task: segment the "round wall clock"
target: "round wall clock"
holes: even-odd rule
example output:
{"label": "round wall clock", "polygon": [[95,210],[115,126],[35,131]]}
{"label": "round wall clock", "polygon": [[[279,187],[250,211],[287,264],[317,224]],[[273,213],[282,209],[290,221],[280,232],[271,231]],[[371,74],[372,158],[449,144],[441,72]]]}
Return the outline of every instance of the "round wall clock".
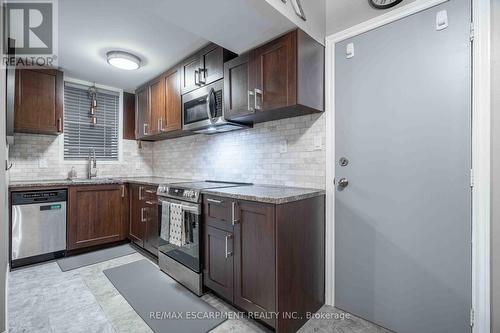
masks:
{"label": "round wall clock", "polygon": [[377,9],[387,9],[392,7],[402,2],[404,0],[368,0],[372,7],[376,8]]}

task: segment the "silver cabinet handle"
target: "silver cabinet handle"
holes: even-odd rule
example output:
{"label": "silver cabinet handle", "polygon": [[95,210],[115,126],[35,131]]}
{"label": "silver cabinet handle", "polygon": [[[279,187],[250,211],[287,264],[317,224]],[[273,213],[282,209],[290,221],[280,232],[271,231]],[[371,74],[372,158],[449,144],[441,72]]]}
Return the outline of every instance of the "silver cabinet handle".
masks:
{"label": "silver cabinet handle", "polygon": [[228,252],[228,240],[231,239],[232,239],[232,235],[226,235],[225,238],[225,258],[228,258],[234,254],[232,252]]}
{"label": "silver cabinet handle", "polygon": [[146,217],[145,219],[145,214],[146,208],[141,208],[141,222],[147,222]]}
{"label": "silver cabinet handle", "polygon": [[156,194],[156,191],[152,190],[146,190],[145,192],[149,194]]}
{"label": "silver cabinet handle", "polygon": [[143,125],[143,131],[144,135],[147,135],[147,129],[148,125],[149,124],[145,123]]}
{"label": "silver cabinet handle", "polygon": [[139,189],[139,200],[143,200],[144,199],[143,194],[144,187],[140,186]]}
{"label": "silver cabinet handle", "polygon": [[147,200],[149,201],[145,201],[146,204],[151,205],[156,205],[159,203],[151,201]]}
{"label": "silver cabinet handle", "polygon": [[159,124],[159,130],[160,132],[164,131],[163,124],[163,118],[160,118],[159,121],[160,126]]}
{"label": "silver cabinet handle", "polygon": [[237,202],[233,201],[231,207],[231,211],[232,211],[231,215],[232,215],[231,221],[233,226],[240,221],[238,220],[240,219],[236,219],[235,217],[236,203]]}
{"label": "silver cabinet handle", "polygon": [[121,185],[122,194],[121,195],[123,199],[125,196],[125,185]]}
{"label": "silver cabinet handle", "polygon": [[207,202],[215,203],[217,204],[221,204],[223,201],[213,199],[209,198],[205,199],[207,200]]}
{"label": "silver cabinet handle", "polygon": [[[260,110],[262,109],[263,97],[263,91],[259,89],[255,88],[254,91],[255,96],[254,97],[254,107],[256,110]],[[260,104],[258,103],[257,102],[258,95],[260,95]]]}
{"label": "silver cabinet handle", "polygon": [[159,133],[161,130],[161,122],[160,117],[157,121],[157,129]]}
{"label": "silver cabinet handle", "polygon": [[199,86],[200,85],[201,85],[199,81],[199,72],[200,71],[196,70],[195,69],[194,74],[195,85]]}
{"label": "silver cabinet handle", "polygon": [[[198,82],[199,80],[200,85],[206,84],[206,69],[204,68],[200,68],[198,69],[199,73],[199,77]],[[202,74],[203,72],[203,81],[201,80]]]}
{"label": "silver cabinet handle", "polygon": [[251,105],[251,99],[253,95],[254,98],[254,105],[255,103],[255,95],[253,91],[249,90],[248,89],[248,94],[247,109],[250,111],[254,111],[254,109]]}
{"label": "silver cabinet handle", "polygon": [[62,119],[60,116],[57,121],[57,130],[60,134],[62,131]]}

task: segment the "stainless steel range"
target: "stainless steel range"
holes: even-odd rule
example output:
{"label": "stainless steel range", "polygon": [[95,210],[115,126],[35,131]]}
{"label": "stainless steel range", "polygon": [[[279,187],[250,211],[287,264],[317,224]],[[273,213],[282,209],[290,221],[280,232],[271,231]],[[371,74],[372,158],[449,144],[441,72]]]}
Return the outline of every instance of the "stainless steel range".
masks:
{"label": "stainless steel range", "polygon": [[205,189],[209,189],[250,185],[246,183],[235,183],[211,181],[202,181],[160,185],[157,192],[160,207],[161,219],[159,251],[158,256],[160,269],[198,295],[202,296],[202,264],[201,260],[202,240],[201,224],[202,212],[202,201],[201,192]]}

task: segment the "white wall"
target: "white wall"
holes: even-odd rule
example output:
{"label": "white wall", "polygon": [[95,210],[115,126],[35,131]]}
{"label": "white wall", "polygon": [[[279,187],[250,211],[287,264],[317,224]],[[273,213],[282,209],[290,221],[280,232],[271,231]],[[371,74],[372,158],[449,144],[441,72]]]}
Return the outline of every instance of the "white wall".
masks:
{"label": "white wall", "polygon": [[[325,13],[325,8],[328,2],[339,1],[337,0],[301,0],[301,3],[306,16],[306,21],[304,21],[296,15],[291,3],[291,0],[287,0],[286,4],[281,1],[283,0],[266,0],[269,4],[279,11],[283,15],[289,19],[292,23],[307,33],[323,45],[325,44],[325,24],[326,20]],[[349,2],[355,0],[343,0]]]}
{"label": "white wall", "polygon": [[[326,0],[326,37],[334,33],[338,32],[387,12],[387,10],[381,10],[375,9],[369,5],[368,0]],[[403,2],[391,9],[394,9],[406,5],[417,0],[403,0]]]}

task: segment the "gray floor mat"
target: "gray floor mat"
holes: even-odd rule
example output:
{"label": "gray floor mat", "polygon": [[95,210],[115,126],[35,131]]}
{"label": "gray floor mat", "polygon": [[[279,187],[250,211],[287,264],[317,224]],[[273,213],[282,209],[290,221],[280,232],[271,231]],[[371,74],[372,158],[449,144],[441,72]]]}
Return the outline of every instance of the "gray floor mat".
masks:
{"label": "gray floor mat", "polygon": [[63,272],[94,264],[102,262],[119,257],[135,253],[136,251],[128,244],[91,252],[79,255],[69,257],[57,260],[58,265]]}
{"label": "gray floor mat", "polygon": [[119,292],[150,327],[156,333],[172,332],[179,333],[186,333],[207,332],[225,321],[223,314],[168,276],[147,260],[146,259],[105,270],[103,272]]}

